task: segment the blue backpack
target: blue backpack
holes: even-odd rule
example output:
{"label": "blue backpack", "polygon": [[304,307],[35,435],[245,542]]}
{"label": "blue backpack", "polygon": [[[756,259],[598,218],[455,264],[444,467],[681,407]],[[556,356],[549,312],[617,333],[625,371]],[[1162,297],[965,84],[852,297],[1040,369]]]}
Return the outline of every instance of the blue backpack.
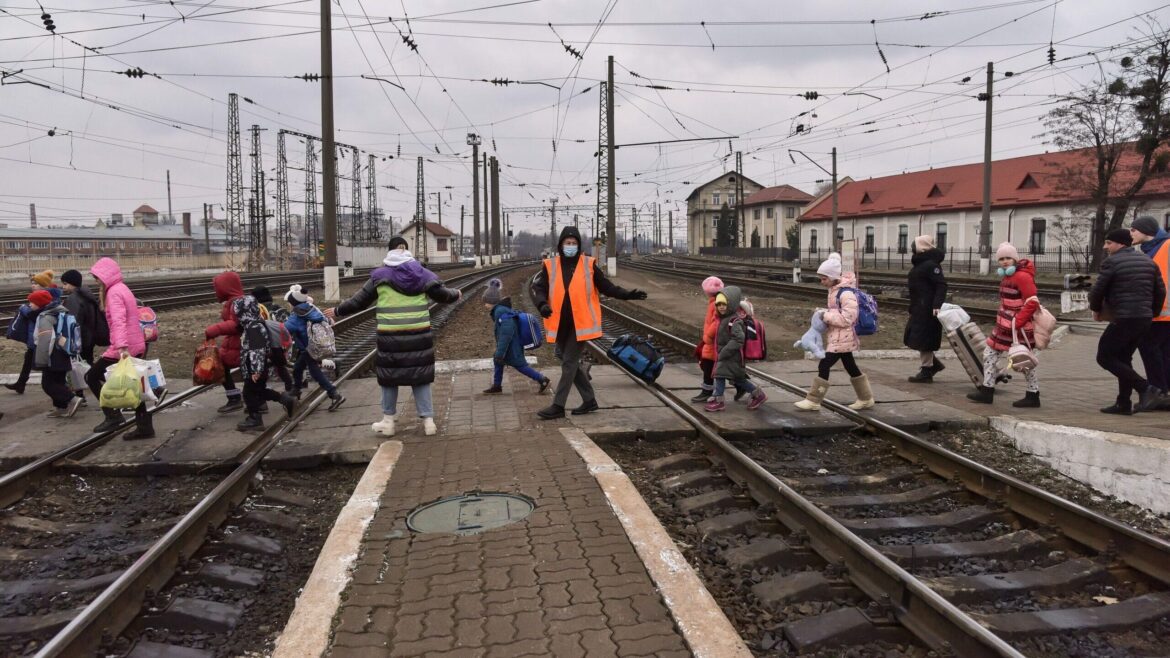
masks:
{"label": "blue backpack", "polygon": [[858,289],[842,287],[838,290],[837,299],[839,308],[841,304],[840,298],[843,292],[847,290],[853,292],[857,298],[859,311],[857,320],[854,325],[855,333],[859,336],[866,336],[875,334],[879,330],[878,313],[878,306],[876,301],[873,297]]}
{"label": "blue backpack", "polygon": [[516,310],[509,315],[501,317],[501,321],[509,318],[514,318],[518,328],[518,337],[524,350],[536,350],[545,343],[545,338],[542,319],[538,316]]}
{"label": "blue backpack", "polygon": [[70,357],[80,356],[82,341],[80,327],[73,313],[63,312],[58,314],[54,337],[54,347],[61,350]]}

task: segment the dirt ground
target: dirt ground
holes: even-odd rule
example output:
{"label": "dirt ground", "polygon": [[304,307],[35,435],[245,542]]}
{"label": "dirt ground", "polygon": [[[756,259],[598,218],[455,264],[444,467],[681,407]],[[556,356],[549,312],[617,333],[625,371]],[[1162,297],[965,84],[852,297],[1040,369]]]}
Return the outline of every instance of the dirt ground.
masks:
{"label": "dirt ground", "polygon": [[[467,302],[461,305],[449,322],[439,331],[436,343],[436,356],[437,360],[491,358],[495,346],[493,328],[488,312],[480,298],[486,286],[479,286],[468,295]],[[527,284],[536,266],[507,273],[502,278],[502,293],[512,300],[513,308],[527,312],[534,312],[528,299]],[[538,362],[551,359],[551,350],[539,349],[527,353],[537,357]]]}

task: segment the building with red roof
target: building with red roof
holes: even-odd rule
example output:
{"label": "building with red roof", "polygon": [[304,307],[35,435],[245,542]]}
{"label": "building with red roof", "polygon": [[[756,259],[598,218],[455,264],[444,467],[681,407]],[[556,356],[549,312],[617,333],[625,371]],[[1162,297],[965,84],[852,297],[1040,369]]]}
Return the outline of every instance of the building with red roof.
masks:
{"label": "building with red roof", "polygon": [[[854,240],[859,254],[908,254],[915,235],[933,235],[938,246],[959,252],[978,251],[982,208],[983,162],[979,162],[849,182],[838,187],[838,234],[841,239]],[[1088,149],[1016,157],[993,161],[991,185],[991,245],[1010,240],[1022,254],[1043,255],[1061,247],[1066,250],[1089,247],[1088,218],[1094,213],[1089,191],[1095,175],[1095,159]],[[827,255],[832,246],[830,241],[831,199],[827,194],[810,205],[800,217],[801,251],[814,257]],[[1163,225],[1170,227],[1170,172],[1152,175],[1131,208],[1131,217],[1146,214],[1156,216]],[[1133,181],[1141,155],[1129,149],[1123,155],[1113,188],[1119,190]]]}
{"label": "building with red roof", "polygon": [[426,247],[425,252],[416,241],[416,229],[417,221],[412,221],[396,234],[408,240],[410,252],[419,260],[433,263],[457,262],[459,257],[457,253],[457,247],[454,243],[455,233],[440,224],[429,221],[425,223]]}

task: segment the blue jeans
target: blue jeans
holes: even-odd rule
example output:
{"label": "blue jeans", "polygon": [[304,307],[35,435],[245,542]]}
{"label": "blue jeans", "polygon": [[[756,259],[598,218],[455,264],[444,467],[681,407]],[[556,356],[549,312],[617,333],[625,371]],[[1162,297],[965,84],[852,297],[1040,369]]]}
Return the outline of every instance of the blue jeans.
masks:
{"label": "blue jeans", "polygon": [[[733,381],[733,385],[736,389],[737,393],[742,392],[750,393],[756,390],[757,387],[745,378],[744,380]],[[714,397],[722,397],[724,394],[728,378],[715,378]]]}
{"label": "blue jeans", "polygon": [[336,388],[321,369],[319,363],[308,354],[307,350],[301,350],[294,366],[292,380],[297,388],[303,388],[304,383],[303,376],[306,367],[315,382],[331,396],[335,393]]}
{"label": "blue jeans", "polygon": [[[543,380],[543,375],[526,364],[524,367],[516,368],[517,371],[539,383]],[[505,364],[494,364],[493,386],[501,386]]]}
{"label": "blue jeans", "polygon": [[[424,384],[411,386],[415,401],[416,409],[419,417],[425,418],[434,416],[432,397],[432,384]],[[382,410],[384,415],[396,415],[396,411],[399,387],[393,386],[391,387],[382,387]]]}

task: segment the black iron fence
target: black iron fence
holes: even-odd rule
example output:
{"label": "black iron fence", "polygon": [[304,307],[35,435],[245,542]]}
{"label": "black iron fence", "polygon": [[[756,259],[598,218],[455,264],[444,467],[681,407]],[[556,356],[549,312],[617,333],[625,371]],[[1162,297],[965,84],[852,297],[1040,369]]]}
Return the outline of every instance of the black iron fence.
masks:
{"label": "black iron fence", "polygon": [[[795,251],[785,248],[716,247],[701,247],[700,255],[705,256],[733,258],[737,260],[793,264],[797,259],[803,267],[814,267],[827,258],[831,250],[801,250],[797,258]],[[1086,272],[1091,256],[1090,249],[1069,249],[1059,246],[1041,253],[1021,253],[1020,257],[1033,261],[1038,272],[1051,273]],[[857,251],[858,269],[902,271],[910,269],[912,255],[909,251],[902,253],[893,248],[869,252]],[[978,250],[973,247],[962,249],[950,248],[942,265],[947,272],[978,273],[980,261]]]}

